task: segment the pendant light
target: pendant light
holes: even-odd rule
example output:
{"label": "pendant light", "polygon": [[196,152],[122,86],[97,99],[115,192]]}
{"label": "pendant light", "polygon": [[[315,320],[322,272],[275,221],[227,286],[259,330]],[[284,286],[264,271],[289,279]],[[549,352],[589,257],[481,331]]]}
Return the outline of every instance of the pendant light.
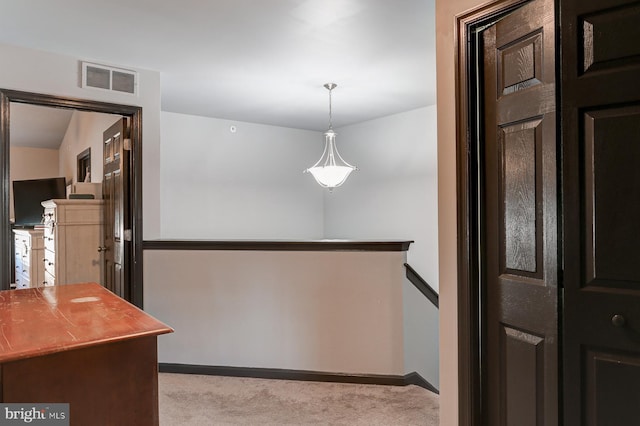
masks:
{"label": "pendant light", "polygon": [[351,172],[358,169],[345,161],[338,152],[335,144],[336,134],[332,127],[332,91],[337,85],[334,83],[328,83],[323,86],[329,90],[329,128],[325,133],[325,144],[324,151],[320,159],[311,167],[304,171],[311,173],[315,179],[322,187],[326,187],[330,190],[341,185],[346,181]]}

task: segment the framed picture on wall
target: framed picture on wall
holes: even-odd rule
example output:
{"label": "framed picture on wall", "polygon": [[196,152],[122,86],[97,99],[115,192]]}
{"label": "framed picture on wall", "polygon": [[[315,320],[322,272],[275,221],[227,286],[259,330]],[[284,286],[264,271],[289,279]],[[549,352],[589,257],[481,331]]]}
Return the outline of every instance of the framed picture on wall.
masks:
{"label": "framed picture on wall", "polygon": [[88,148],[77,155],[77,182],[91,182],[91,174],[90,176],[91,168],[91,148]]}

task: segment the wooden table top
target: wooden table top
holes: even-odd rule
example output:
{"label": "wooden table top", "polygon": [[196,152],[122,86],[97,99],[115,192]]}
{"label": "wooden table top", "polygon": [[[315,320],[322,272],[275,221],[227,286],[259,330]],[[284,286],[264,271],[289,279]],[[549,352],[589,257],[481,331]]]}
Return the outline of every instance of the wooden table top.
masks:
{"label": "wooden table top", "polygon": [[27,289],[0,291],[0,363],[106,343],[114,342],[144,336],[157,335],[174,332],[171,328],[97,284],[93,283],[84,283]]}

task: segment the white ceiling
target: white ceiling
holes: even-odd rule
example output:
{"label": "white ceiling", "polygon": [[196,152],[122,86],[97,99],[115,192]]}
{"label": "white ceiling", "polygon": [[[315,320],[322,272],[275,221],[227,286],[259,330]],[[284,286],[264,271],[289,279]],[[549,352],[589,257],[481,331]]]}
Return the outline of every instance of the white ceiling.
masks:
{"label": "white ceiling", "polygon": [[179,1],[137,0],[92,1],[88,0],[0,0],[3,22],[0,28],[0,42],[71,55],[84,60],[117,66],[158,70],[161,74],[162,110],[314,130],[326,130],[328,118],[328,92],[321,86],[328,81],[339,84],[333,93],[334,127],[346,125],[417,108],[435,103],[435,0],[183,0]]}
{"label": "white ceiling", "polygon": [[64,137],[74,110],[45,107],[16,103],[12,103],[10,109],[10,141],[12,146],[39,148],[58,149]]}

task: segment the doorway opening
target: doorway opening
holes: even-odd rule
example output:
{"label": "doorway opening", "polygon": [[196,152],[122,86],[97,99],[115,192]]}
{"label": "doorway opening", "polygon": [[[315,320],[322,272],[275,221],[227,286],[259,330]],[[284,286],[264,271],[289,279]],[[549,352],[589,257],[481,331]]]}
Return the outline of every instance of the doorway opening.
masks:
{"label": "doorway opening", "polygon": [[141,308],[143,304],[142,259],[142,107],[54,96],[28,92],[0,89],[0,149],[2,153],[0,164],[0,183],[3,199],[0,215],[0,289],[5,290],[10,289],[11,277],[11,251],[13,239],[11,233],[9,205],[10,169],[10,103],[17,103],[120,115],[130,120],[130,130],[131,148],[129,174],[131,186],[128,197],[130,207],[128,221],[131,225],[131,249],[125,261],[129,266],[125,282],[126,289],[124,293],[128,301]]}

